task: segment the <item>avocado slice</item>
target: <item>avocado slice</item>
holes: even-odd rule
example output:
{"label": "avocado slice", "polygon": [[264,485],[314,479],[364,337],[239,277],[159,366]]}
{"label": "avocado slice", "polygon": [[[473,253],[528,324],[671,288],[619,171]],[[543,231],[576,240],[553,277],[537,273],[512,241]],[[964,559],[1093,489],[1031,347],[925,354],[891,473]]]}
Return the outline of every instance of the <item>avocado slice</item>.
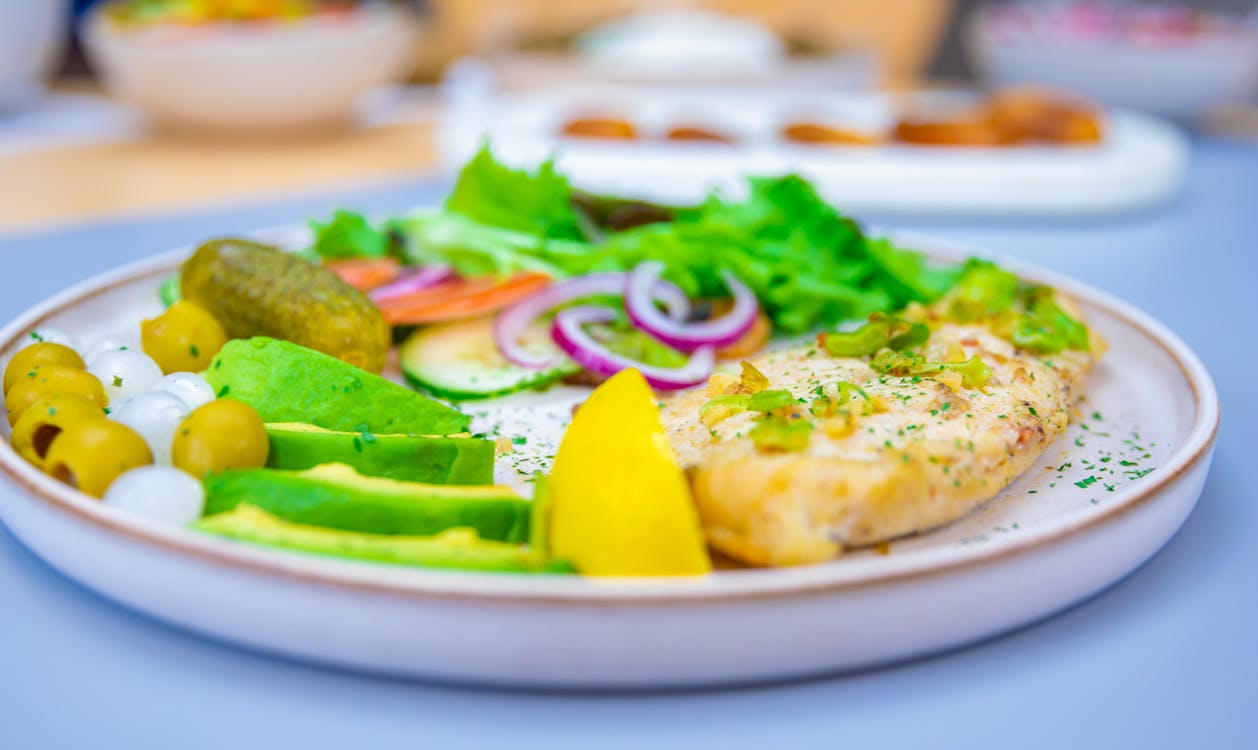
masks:
{"label": "avocado slice", "polygon": [[573,573],[573,567],[564,561],[547,559],[542,553],[520,545],[481,539],[471,528],[451,528],[432,536],[388,536],[322,528],[285,521],[255,506],[245,503],[230,511],[205,518],[195,524],[194,528],[213,534],[252,543],[338,557],[427,567],[502,572]]}
{"label": "avocado slice", "polygon": [[328,464],[302,471],[266,469],[227,470],[208,474],[203,481],[206,492],[205,516],[229,512],[243,503],[250,503],[285,520],[303,524],[375,534],[430,535],[455,527],[472,527],[481,538],[521,543],[529,539],[530,503],[509,486],[457,486],[418,483],[363,476],[346,464]]}
{"label": "avocado slice", "polygon": [[228,341],[214,358],[204,375],[218,396],[239,400],[252,406],[266,423],[305,422],[330,430],[379,434],[449,435],[468,431],[469,418],[459,411],[334,357],[286,341],[261,336]]}
{"label": "avocado slice", "polygon": [[273,423],[265,425],[270,445],[267,466],[275,469],[302,470],[329,463],[346,463],[364,475],[435,484],[484,485],[493,483],[495,444],[489,440],[467,436],[378,435],[367,432],[330,431],[313,425],[297,423]]}

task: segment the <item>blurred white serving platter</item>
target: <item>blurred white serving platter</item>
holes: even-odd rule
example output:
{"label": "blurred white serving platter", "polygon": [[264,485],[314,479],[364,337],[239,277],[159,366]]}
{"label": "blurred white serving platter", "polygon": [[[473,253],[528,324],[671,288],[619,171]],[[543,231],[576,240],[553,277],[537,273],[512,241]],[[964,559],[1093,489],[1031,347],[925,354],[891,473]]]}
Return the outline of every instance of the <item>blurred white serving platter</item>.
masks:
{"label": "blurred white serving platter", "polygon": [[[1104,142],[1096,146],[928,147],[897,144],[870,146],[802,145],[782,140],[778,133],[789,122],[815,122],[877,132],[893,124],[901,99],[894,95],[867,93],[817,93],[728,88],[569,87],[488,97],[456,97],[439,123],[441,167],[453,173],[487,138],[499,159],[529,167],[551,156],[578,187],[674,203],[698,202],[715,186],[736,196],[744,187],[744,176],[798,173],[813,181],[827,199],[846,210],[924,214],[1039,215],[1096,215],[1132,210],[1166,201],[1177,192],[1187,160],[1187,140],[1170,124],[1149,116],[1120,110],[1107,113]],[[564,122],[583,116],[623,118],[637,125],[641,138],[630,141],[560,137]],[[674,125],[702,126],[734,137],[736,144],[666,141],[661,134]],[[963,97],[962,93],[910,94],[914,99]]]}

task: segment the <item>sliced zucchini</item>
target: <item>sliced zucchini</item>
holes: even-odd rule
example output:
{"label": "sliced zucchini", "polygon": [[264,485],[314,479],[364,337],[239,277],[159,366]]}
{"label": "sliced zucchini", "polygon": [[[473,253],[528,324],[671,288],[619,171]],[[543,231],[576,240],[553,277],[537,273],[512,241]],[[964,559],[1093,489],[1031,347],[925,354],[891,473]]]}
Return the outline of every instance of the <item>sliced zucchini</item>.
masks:
{"label": "sliced zucchini", "polygon": [[516,366],[505,359],[495,343],[492,331],[493,318],[478,319],[423,327],[411,334],[399,348],[400,362],[403,373],[411,384],[436,396],[453,400],[470,400],[504,395],[522,390],[541,388],[562,378],[579,372],[581,368],[561,352],[551,340],[548,326],[542,322],[529,331],[521,343],[529,351],[553,353],[558,364],[550,369],[537,370]]}

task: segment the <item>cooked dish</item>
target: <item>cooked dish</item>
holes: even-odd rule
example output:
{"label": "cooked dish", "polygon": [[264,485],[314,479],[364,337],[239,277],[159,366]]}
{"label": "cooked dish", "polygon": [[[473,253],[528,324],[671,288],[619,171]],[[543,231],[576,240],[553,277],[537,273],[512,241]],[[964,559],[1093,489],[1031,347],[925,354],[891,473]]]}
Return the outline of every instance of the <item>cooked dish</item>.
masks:
{"label": "cooked dish", "polygon": [[[522,573],[605,575],[702,575],[711,570],[710,548],[746,565],[799,565],[947,523],[997,495],[1063,431],[1085,377],[1105,347],[1070,300],[983,260],[943,265],[862,229],[797,176],[752,179],[744,199],[713,198],[698,206],[668,206],[575,191],[549,163],[532,172],[507,168],[485,150],[470,162],[444,205],[376,222],[347,211],[313,223],[311,244],[293,253],[240,237],[204,241],[159,291],[166,310],[115,336],[82,342],[74,332],[38,329],[4,366],[4,400],[14,450],[38,470],[110,505],[245,543],[321,555],[416,566]],[[461,404],[560,384],[597,385],[575,411],[546,472],[530,477],[534,496],[494,480],[526,437],[482,430]]]}
{"label": "cooked dish", "polygon": [[794,122],[783,127],[781,135],[784,140],[805,144],[818,144],[864,146],[875,145],[878,141],[878,137],[867,133],[848,128],[844,128],[811,122]]}
{"label": "cooked dish", "polygon": [[1016,88],[999,92],[969,107],[940,114],[909,113],[896,124],[893,135],[900,142],[922,145],[947,146],[1008,146],[1026,144],[1083,145],[1099,143],[1103,137],[1101,114],[1095,106],[1077,97],[1028,88]]}
{"label": "cooked dish", "polygon": [[562,128],[562,134],[571,137],[622,140],[635,140],[638,136],[637,129],[634,124],[624,119],[608,117],[582,117],[567,121]]}
{"label": "cooked dish", "polygon": [[[1104,137],[1103,115],[1098,107],[1080,97],[1040,88],[1016,87],[999,91],[975,101],[953,102],[942,108],[901,107],[896,121],[883,132],[817,118],[786,121],[775,135],[783,141],[804,145],[827,146],[872,146],[898,143],[915,145],[1004,147],[1026,145],[1078,146],[1100,143]],[[607,139],[621,141],[713,141],[734,144],[741,139],[708,126],[698,127],[685,123],[673,124],[657,135],[625,117],[583,116],[567,120],[560,128],[560,135],[567,138]]]}
{"label": "cooked dish", "polygon": [[138,25],[180,25],[193,26],[214,23],[272,22],[286,22],[321,16],[331,17],[344,15],[352,11],[356,3],[349,0],[115,0],[106,7],[107,16],[120,23]]}
{"label": "cooked dish", "polygon": [[[997,318],[953,323],[948,299],[917,312],[903,330],[925,324],[920,342],[896,350],[884,347],[863,357],[850,356],[859,350],[822,343],[785,349],[744,364],[749,376],[714,375],[707,387],[667,400],[661,414],[682,466],[687,470],[709,543],[734,559],[757,565],[802,564],[830,559],[849,547],[864,546],[936,527],[961,517],[994,496],[1031,465],[1065,428],[1084,378],[1105,344],[1079,328],[1069,350],[1050,346],[1042,353],[1014,344],[996,333],[1008,324]],[[1058,304],[1051,292],[1041,290],[1038,304]],[[875,321],[848,337],[883,324]]]}
{"label": "cooked dish", "polygon": [[666,140],[679,141],[701,141],[731,144],[737,140],[732,136],[707,127],[683,124],[675,126],[669,129],[665,136]]}

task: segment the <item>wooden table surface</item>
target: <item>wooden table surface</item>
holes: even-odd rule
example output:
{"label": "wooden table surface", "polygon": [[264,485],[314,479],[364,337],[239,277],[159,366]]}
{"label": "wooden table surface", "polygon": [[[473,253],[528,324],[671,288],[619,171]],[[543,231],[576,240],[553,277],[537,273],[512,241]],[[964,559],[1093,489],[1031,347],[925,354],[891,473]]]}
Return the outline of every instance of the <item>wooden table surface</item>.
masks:
{"label": "wooden table surface", "polygon": [[158,135],[142,140],[0,155],[0,232],[30,229],[109,216],[146,214],[312,191],[332,186],[419,174],[435,166],[432,122],[409,121],[350,132],[261,141],[213,141]]}

